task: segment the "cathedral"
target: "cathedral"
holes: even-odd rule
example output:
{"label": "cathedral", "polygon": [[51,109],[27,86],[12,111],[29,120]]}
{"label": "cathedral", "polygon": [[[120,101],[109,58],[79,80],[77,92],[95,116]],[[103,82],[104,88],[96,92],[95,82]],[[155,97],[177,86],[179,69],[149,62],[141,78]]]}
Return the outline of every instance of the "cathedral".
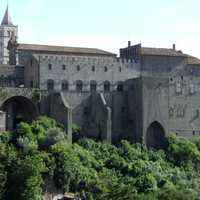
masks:
{"label": "cathedral", "polygon": [[18,26],[13,24],[8,7],[7,8],[0,27],[0,105],[1,109],[0,118],[0,125],[2,130],[14,130],[20,121],[30,121],[40,115],[46,115],[54,118],[64,125],[68,132],[69,138],[72,138],[72,129],[74,124],[80,126],[82,135],[84,136],[115,143],[123,139],[126,139],[132,142],[141,142],[145,143],[149,146],[159,148],[164,146],[166,136],[171,133],[186,137],[194,137],[200,135],[200,61],[198,58],[188,55],[177,49],[174,43],[171,48],[156,48],[144,47],[140,44],[133,45],[129,41],[127,46],[119,49],[119,57],[114,53],[105,51],[97,48],[89,48],[18,43]]}

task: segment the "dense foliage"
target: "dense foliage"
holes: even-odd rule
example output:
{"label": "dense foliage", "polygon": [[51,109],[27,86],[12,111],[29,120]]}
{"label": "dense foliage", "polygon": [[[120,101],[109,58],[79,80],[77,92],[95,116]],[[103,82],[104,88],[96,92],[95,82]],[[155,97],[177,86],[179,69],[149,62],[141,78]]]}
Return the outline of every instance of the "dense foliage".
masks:
{"label": "dense foliage", "polygon": [[0,133],[0,199],[5,200],[41,200],[43,194],[51,185],[64,192],[68,191],[76,193],[80,193],[84,191],[89,199],[102,200],[143,200],[147,199],[158,200],[162,199],[169,200],[195,200],[200,199],[200,139],[198,138],[192,141],[183,138],[179,138],[173,135],[168,138],[169,145],[167,149],[162,151],[158,151],[151,149],[147,149],[144,145],[138,144],[131,144],[127,141],[123,141],[117,146],[104,143],[96,142],[90,139],[81,139],[71,145],[67,140],[67,135],[63,127],[53,120],[46,117],[41,117],[30,124],[25,123],[21,123],[15,132],[8,132]]}

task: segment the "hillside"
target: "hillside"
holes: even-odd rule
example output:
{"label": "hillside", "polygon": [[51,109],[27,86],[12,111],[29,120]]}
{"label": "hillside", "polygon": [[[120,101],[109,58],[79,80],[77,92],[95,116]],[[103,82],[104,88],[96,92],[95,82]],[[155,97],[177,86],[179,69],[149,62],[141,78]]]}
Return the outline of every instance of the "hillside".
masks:
{"label": "hillside", "polygon": [[5,132],[0,134],[0,200],[41,200],[45,192],[51,193],[51,186],[58,191],[75,193],[80,195],[84,192],[89,200],[143,200],[147,199],[158,200],[162,199],[169,200],[191,200],[200,199],[200,138],[197,138],[192,141],[172,135],[168,139],[169,144],[167,149],[158,151],[152,149],[148,149],[144,146],[140,144],[131,144],[127,141],[123,141],[116,146],[87,139],[81,138],[71,145],[67,140],[65,131],[61,125],[57,124],[54,120],[44,117],[40,117],[31,124],[21,123],[15,132]]}

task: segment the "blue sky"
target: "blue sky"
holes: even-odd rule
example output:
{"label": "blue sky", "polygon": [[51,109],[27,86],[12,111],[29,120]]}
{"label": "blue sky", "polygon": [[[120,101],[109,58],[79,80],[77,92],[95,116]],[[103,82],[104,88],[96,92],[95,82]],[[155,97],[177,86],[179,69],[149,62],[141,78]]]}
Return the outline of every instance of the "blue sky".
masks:
{"label": "blue sky", "polygon": [[[200,58],[200,52],[199,48],[200,44],[200,0],[110,0],[24,0],[9,0],[9,5],[12,18],[15,24],[19,26],[19,41],[26,43],[55,44],[53,45],[77,46],[96,47],[118,53],[118,49],[127,45],[127,41],[131,40],[133,44],[140,43],[144,46],[171,48],[173,43],[176,43],[177,49],[183,50],[183,52],[191,54]],[[0,0],[0,16],[3,16],[7,2],[7,0]]]}

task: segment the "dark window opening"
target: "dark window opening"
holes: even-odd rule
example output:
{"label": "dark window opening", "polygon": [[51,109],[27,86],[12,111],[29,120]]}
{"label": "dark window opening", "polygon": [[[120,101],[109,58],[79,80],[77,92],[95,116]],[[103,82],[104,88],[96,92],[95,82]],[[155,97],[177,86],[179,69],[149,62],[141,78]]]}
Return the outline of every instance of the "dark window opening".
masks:
{"label": "dark window opening", "polygon": [[83,112],[84,115],[88,116],[89,114],[89,108],[88,107],[84,107]]}
{"label": "dark window opening", "polygon": [[49,70],[52,70],[52,64],[49,64],[48,67]]}
{"label": "dark window opening", "polygon": [[92,71],[95,72],[95,66],[92,66]]}
{"label": "dark window opening", "polygon": [[80,67],[81,66],[77,65],[77,71],[80,71]]}
{"label": "dark window opening", "polygon": [[67,81],[63,81],[62,84],[62,91],[68,91],[69,89],[69,85]]}
{"label": "dark window opening", "polygon": [[50,90],[54,90],[54,81],[50,79],[47,81],[47,90],[52,91]]}
{"label": "dark window opening", "polygon": [[122,68],[120,66],[119,68],[119,72],[122,72]]}
{"label": "dark window opening", "polygon": [[65,70],[66,70],[66,65],[62,65],[62,69]]}
{"label": "dark window opening", "polygon": [[80,80],[76,82],[76,91],[81,92],[83,89],[83,85],[82,80],[81,82]]}
{"label": "dark window opening", "polygon": [[111,82],[107,81],[105,82],[104,83],[104,92],[109,92],[110,90],[110,83]]}
{"label": "dark window opening", "polygon": [[104,69],[105,72],[109,71],[108,70],[107,66],[105,66]]}
{"label": "dark window opening", "polygon": [[123,83],[118,83],[117,87],[117,91],[120,92],[122,92],[124,90],[124,86]]}
{"label": "dark window opening", "polygon": [[90,86],[90,90],[91,92],[95,92],[97,89],[97,85],[96,81],[91,81]]}
{"label": "dark window opening", "polygon": [[125,113],[126,111],[126,107],[122,107],[121,110],[122,113]]}

